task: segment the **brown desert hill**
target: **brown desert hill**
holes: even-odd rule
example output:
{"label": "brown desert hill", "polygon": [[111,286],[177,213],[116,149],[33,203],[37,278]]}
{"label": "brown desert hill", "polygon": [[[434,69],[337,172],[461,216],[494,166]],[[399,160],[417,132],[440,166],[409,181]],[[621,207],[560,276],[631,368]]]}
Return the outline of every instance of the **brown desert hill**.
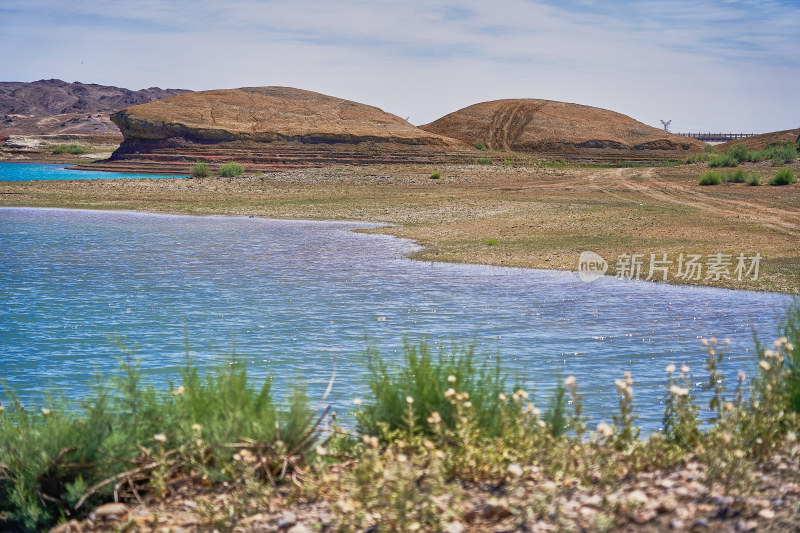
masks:
{"label": "brown desert hill", "polygon": [[716,146],[717,149],[723,152],[737,145],[744,145],[750,150],[762,150],[771,145],[792,144],[800,148],[800,128],[771,132],[740,139],[735,139]]}
{"label": "brown desert hill", "polygon": [[304,143],[337,143],[384,142],[402,144],[446,147],[460,145],[457,141],[424,131],[398,117],[374,107],[309,91],[285,87],[250,87],[237,89],[203,91],[152,102],[119,111],[111,117],[127,139],[142,141],[166,139],[176,137],[202,142],[213,142],[243,140],[260,142],[297,141]]}
{"label": "brown desert hill", "polygon": [[430,132],[455,138],[469,144],[484,142],[490,149],[530,152],[556,157],[609,159],[618,158],[651,158],[664,159],[681,156],[703,149],[704,143],[648,126],[625,115],[604,109],[576,104],[536,99],[510,99],[479,103],[454,112],[420,128]]}
{"label": "brown desert hill", "polygon": [[283,87],[249,87],[189,93],[125,109],[114,114],[111,118],[124,135],[124,141],[104,167],[156,172],[186,172],[190,163],[198,160],[216,164],[226,161],[238,161],[251,170],[272,170],[336,164],[436,162],[452,161],[464,143],[419,129],[399,117],[370,106],[305,90]]}

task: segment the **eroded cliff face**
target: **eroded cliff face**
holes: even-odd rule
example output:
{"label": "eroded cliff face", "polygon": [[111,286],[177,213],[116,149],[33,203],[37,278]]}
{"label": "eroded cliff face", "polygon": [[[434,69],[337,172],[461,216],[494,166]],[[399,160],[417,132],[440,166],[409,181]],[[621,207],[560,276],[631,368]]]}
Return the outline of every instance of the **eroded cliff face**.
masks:
{"label": "eroded cliff face", "polygon": [[162,171],[186,166],[187,161],[201,160],[212,163],[236,160],[255,170],[283,169],[334,164],[355,164],[453,161],[445,153],[463,148],[462,142],[419,129],[399,117],[370,106],[303,90],[283,87],[256,87],[191,93],[124,109],[111,116],[124,136],[124,141],[109,162],[116,165],[160,165]]}
{"label": "eroded cliff face", "polygon": [[469,106],[421,127],[426,131],[455,138],[469,144],[484,142],[490,149],[537,153],[556,156],[560,153],[569,156],[583,155],[609,159],[646,156],[663,159],[682,156],[703,149],[704,144],[696,140],[671,134],[662,130],[648,126],[620,113],[593,107],[554,101],[531,99],[517,99],[486,102]]}
{"label": "eroded cliff face", "polygon": [[374,107],[308,91],[283,87],[257,87],[239,89],[196,92],[125,109],[111,116],[127,139],[144,140],[161,140],[178,137],[197,142],[225,142],[237,140],[263,142],[342,143],[376,142],[443,147],[456,146],[462,143],[417,128],[400,118]]}

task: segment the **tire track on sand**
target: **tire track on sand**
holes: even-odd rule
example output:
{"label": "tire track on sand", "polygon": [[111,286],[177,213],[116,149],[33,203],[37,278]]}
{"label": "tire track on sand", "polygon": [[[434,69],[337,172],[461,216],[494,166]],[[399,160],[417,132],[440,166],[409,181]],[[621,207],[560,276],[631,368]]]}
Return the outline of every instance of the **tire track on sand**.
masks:
{"label": "tire track on sand", "polygon": [[618,182],[626,188],[630,190],[660,201],[686,206],[727,218],[733,209],[738,215],[744,216],[757,223],[768,227],[786,235],[800,237],[800,211],[770,207],[742,200],[728,199],[710,195],[673,182],[666,182],[657,177],[654,169],[635,169],[645,178],[647,182],[637,182],[625,175],[631,169],[614,169],[608,172],[608,177]]}

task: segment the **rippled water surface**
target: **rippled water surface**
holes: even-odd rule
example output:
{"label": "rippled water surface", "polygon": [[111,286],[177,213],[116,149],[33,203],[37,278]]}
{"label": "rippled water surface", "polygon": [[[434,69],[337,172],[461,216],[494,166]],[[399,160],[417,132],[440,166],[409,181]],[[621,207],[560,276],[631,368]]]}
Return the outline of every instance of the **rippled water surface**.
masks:
{"label": "rippled water surface", "polygon": [[76,170],[70,170],[62,164],[37,164],[0,162],[0,181],[28,181],[51,180],[82,180],[105,179],[146,179],[169,178],[181,178],[187,176],[143,174],[108,172]]}
{"label": "rippled water surface", "polygon": [[338,375],[331,398],[342,410],[353,397],[367,397],[362,354],[370,341],[387,357],[397,357],[404,341],[426,336],[433,342],[473,341],[485,357],[502,356],[504,365],[537,390],[542,405],[557,379],[574,373],[587,396],[586,405],[593,422],[609,418],[617,405],[613,381],[628,369],[634,374],[637,411],[645,428],[657,429],[663,412],[659,404],[667,363],[686,363],[700,372],[705,358],[698,339],[706,336],[731,337],[731,351],[723,369],[730,373],[753,367],[753,331],[770,341],[790,297],[775,294],[672,286],[607,278],[586,284],[573,273],[418,262],[403,257],[416,246],[399,238],[353,233],[367,224],[284,221],[245,218],[176,216],[133,213],[0,208],[0,377],[27,397],[38,395],[43,386],[52,385],[75,397],[91,386],[98,374],[112,373],[122,357],[113,337],[120,336],[135,350],[149,379],[165,387],[181,365],[187,341],[194,358],[200,363],[234,356],[250,365],[255,375],[273,374],[278,392],[293,380],[304,380],[312,396],[319,397],[327,384],[336,358]]}

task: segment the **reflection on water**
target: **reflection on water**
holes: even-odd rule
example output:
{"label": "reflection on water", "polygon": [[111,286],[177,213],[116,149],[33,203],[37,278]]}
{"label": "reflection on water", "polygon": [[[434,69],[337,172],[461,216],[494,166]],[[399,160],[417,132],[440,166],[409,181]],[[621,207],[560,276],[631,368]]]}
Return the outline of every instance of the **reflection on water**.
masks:
{"label": "reflection on water", "polygon": [[249,364],[255,375],[273,374],[279,393],[293,380],[306,381],[310,394],[320,397],[336,361],[338,377],[331,399],[345,410],[354,396],[366,397],[362,354],[370,341],[387,357],[398,357],[404,341],[427,336],[432,342],[473,341],[486,357],[502,356],[504,365],[537,391],[540,405],[559,377],[575,375],[585,394],[585,407],[593,421],[610,418],[617,406],[613,380],[629,369],[633,373],[637,412],[644,427],[656,429],[664,412],[659,404],[667,363],[688,364],[701,378],[705,354],[698,339],[708,336],[732,338],[730,354],[721,367],[729,374],[753,367],[753,331],[770,340],[789,298],[783,295],[602,279],[587,285],[574,273],[419,262],[403,258],[416,245],[393,237],[359,234],[349,230],[369,226],[362,223],[337,223],[41,209],[0,209],[0,377],[24,395],[35,396],[44,385],[53,385],[75,396],[93,385],[96,375],[115,371],[122,355],[113,338],[119,334],[136,353],[148,378],[165,387],[183,363],[187,337],[193,359],[202,363],[232,356]]}

